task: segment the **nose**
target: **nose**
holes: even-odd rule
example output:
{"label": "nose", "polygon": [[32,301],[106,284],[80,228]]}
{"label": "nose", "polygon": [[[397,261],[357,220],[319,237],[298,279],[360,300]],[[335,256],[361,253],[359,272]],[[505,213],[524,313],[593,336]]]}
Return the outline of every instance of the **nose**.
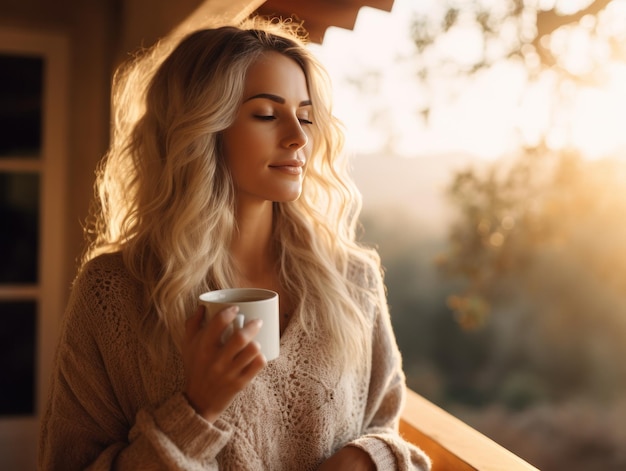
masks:
{"label": "nose", "polygon": [[304,130],[299,120],[296,118],[286,126],[285,132],[283,137],[281,143],[284,147],[293,149],[297,150],[305,147],[308,142],[308,135]]}

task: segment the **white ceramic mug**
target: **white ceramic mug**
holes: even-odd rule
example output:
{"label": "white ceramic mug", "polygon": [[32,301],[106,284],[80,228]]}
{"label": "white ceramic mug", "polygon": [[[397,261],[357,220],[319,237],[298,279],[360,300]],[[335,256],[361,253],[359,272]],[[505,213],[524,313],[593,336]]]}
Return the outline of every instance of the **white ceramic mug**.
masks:
{"label": "white ceramic mug", "polygon": [[275,291],[257,288],[234,288],[211,291],[201,294],[199,298],[200,303],[206,306],[206,315],[209,320],[213,315],[227,307],[235,305],[239,307],[239,314],[226,334],[229,335],[233,329],[241,328],[246,323],[255,319],[262,319],[263,323],[261,328],[254,340],[260,344],[261,351],[267,360],[273,360],[279,356],[280,333],[279,304],[278,295]]}

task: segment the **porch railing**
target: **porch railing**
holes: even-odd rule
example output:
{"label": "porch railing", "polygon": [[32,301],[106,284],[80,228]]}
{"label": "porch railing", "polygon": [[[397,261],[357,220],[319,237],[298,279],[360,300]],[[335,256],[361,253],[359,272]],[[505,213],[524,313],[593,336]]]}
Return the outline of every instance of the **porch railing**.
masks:
{"label": "porch railing", "polygon": [[433,464],[432,471],[538,471],[536,468],[476,430],[411,390],[408,390],[406,403],[401,420],[400,431],[404,438],[418,446],[431,457]]}

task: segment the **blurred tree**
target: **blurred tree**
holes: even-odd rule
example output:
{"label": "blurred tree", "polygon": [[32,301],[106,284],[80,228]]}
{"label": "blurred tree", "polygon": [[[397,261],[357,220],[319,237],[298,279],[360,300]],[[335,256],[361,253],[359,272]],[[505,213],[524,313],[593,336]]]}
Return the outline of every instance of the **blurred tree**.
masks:
{"label": "blurred tree", "polygon": [[626,209],[626,162],[617,160],[584,161],[578,154],[533,149],[525,152],[513,162],[496,162],[482,172],[471,168],[457,174],[449,189],[449,194],[459,211],[459,218],[451,230],[448,248],[437,262],[447,276],[464,280],[464,289],[448,297],[448,303],[460,325],[469,330],[484,326],[489,319],[498,333],[493,349],[493,361],[489,366],[487,389],[498,389],[503,394],[515,390],[511,385],[522,383],[510,373],[526,375],[541,386],[528,394],[546,394],[554,400],[559,396],[580,394],[605,399],[620,394],[626,386],[626,369],[613,359],[626,357],[626,246],[626,225],[622,222]]}
{"label": "blurred tree", "polygon": [[[446,306],[446,297],[460,287],[460,282],[443,278],[433,263],[437,256],[446,246],[446,240],[420,229],[413,216],[397,208],[389,208],[383,213],[365,211],[361,218],[364,229],[362,242],[378,248],[386,272],[385,280],[388,291],[387,297],[397,341],[403,357],[408,385],[432,401],[441,405],[452,402],[484,404],[488,398],[475,385],[491,360],[492,332],[482,330],[469,333],[463,331],[451,316]],[[402,221],[402,230],[398,230],[398,221]]]}
{"label": "blurred tree", "polygon": [[[445,83],[450,94],[461,93],[469,80],[508,63],[525,76],[525,85],[519,88],[519,104],[523,104],[534,83],[542,81],[551,87],[551,106],[545,127],[531,139],[521,139],[518,158],[495,163],[482,173],[474,168],[457,173],[449,189],[452,202],[459,212],[459,221],[450,229],[450,246],[439,262],[444,274],[464,280],[466,287],[446,300],[460,326],[469,331],[484,327],[489,319],[497,333],[493,361],[481,387],[498,389],[512,401],[520,401],[519,388],[526,387],[526,398],[582,391],[601,396],[626,385],[626,369],[615,366],[611,358],[625,356],[626,318],[626,255],[619,241],[624,240],[626,229],[618,216],[626,212],[624,165],[616,161],[587,162],[564,141],[553,137],[571,124],[570,104],[581,89],[601,88],[610,81],[614,64],[626,62],[626,2],[622,0],[442,0],[415,14],[411,33],[418,52],[414,58],[421,86],[435,90]],[[437,94],[425,92],[422,113],[427,120],[435,103],[429,99]]]}
{"label": "blurred tree", "polygon": [[[517,154],[487,165],[477,164],[455,174],[447,191],[458,218],[450,228],[448,241],[435,261],[446,280],[428,283],[412,260],[428,264],[434,245],[398,240],[397,231],[377,235],[386,267],[392,317],[405,361],[409,386],[445,407],[458,412],[463,405],[482,406],[480,415],[489,418],[488,410],[501,412],[503,419],[489,428],[484,419],[466,420],[498,441],[509,436],[506,446],[547,470],[578,469],[624,469],[623,441],[626,412],[622,395],[626,387],[626,277],[626,158],[589,160],[554,136],[568,127],[573,99],[582,89],[600,89],[613,78],[615,62],[626,63],[626,0],[433,0],[414,15],[412,33],[417,53],[409,59],[417,68],[416,94],[426,123],[444,91],[452,98],[466,89],[469,82],[504,65],[514,67],[524,78],[517,97],[521,108],[538,82],[550,86],[546,116],[532,115],[531,120],[547,123],[531,140],[522,131]],[[575,416],[580,402],[587,405],[590,417],[597,417],[598,428],[583,437],[572,437],[570,431],[587,430]],[[609,409],[619,428],[605,425],[604,411]],[[546,437],[563,442],[558,446],[546,445]],[[441,310],[445,303],[454,316]],[[434,373],[423,365],[431,363]]]}
{"label": "blurred tree", "polygon": [[[468,76],[494,68],[506,61],[521,65],[529,81],[537,80],[547,72],[555,76],[554,91],[567,99],[574,86],[592,86],[601,84],[606,80],[608,63],[626,59],[626,29],[622,27],[626,19],[626,6],[622,0],[443,0],[425,11],[416,13],[413,19],[411,32],[418,54],[413,58],[417,63],[417,75],[424,86],[433,87],[443,79],[460,79],[456,84],[462,88]],[[432,103],[426,101],[421,111],[427,119]],[[463,48],[458,48],[458,41],[449,41],[463,39]]]}
{"label": "blurred tree", "polygon": [[[558,30],[569,26],[583,27],[592,35],[606,39],[606,31],[602,26],[601,15],[614,0],[591,0],[567,1],[549,0],[545,1],[529,0],[501,0],[497,2],[485,0],[469,1],[463,0],[443,0],[435,13],[431,10],[426,14],[415,15],[412,31],[415,43],[420,53],[424,53],[430,48],[440,42],[457,27],[475,26],[482,30],[484,47],[481,54],[468,60],[468,65],[459,71],[466,73],[492,66],[501,60],[513,58],[520,59],[532,66],[530,70],[535,70],[539,67],[561,66],[565,72],[571,73],[560,56],[563,51],[556,49],[551,41],[550,36]],[[624,44],[611,43],[612,57],[623,58]],[[621,32],[610,31],[611,35]]]}

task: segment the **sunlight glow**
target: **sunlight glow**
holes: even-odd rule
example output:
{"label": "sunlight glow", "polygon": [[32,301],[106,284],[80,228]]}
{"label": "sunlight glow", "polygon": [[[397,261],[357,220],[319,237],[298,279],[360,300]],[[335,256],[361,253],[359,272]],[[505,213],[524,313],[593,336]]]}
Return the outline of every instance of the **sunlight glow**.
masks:
{"label": "sunlight glow", "polygon": [[[435,0],[419,2],[408,0],[396,0],[390,13],[366,7],[362,7],[353,32],[333,27],[327,31],[324,44],[311,46],[329,70],[335,92],[335,114],[346,123],[348,149],[356,153],[370,154],[385,152],[409,157],[454,152],[489,160],[497,159],[524,145],[535,145],[549,128],[548,143],[555,148],[577,148],[591,159],[621,152],[626,159],[626,133],[621,129],[626,108],[626,66],[616,63],[611,69],[612,77],[602,77],[602,84],[580,89],[565,111],[554,113],[554,74],[545,73],[540,81],[529,88],[524,68],[518,63],[504,63],[474,77],[454,95],[450,95],[451,85],[444,80],[427,91],[419,85],[414,58],[417,53],[410,37],[410,22],[413,13],[442,7]],[[594,43],[586,30],[594,25],[588,20],[584,29],[565,29],[552,37],[549,46],[563,53],[563,67],[573,72],[594,70],[594,64],[582,58],[591,57],[608,62],[611,52],[606,44]],[[481,37],[470,25],[457,27],[441,45],[446,56],[452,59],[475,58],[483,46]],[[574,2],[577,8],[585,4],[584,0],[562,2],[554,0],[544,2],[546,7],[572,8]],[[433,104],[427,122],[421,114],[425,101],[424,93]]]}
{"label": "sunlight glow", "polygon": [[573,123],[571,133],[571,142],[573,146],[580,149],[583,153],[591,158],[597,158],[622,152],[622,158],[626,157],[626,139],[624,127],[624,115],[626,108],[626,66],[616,66],[614,68],[614,73],[606,87],[602,89],[589,89],[581,90],[573,112],[577,119]]}

